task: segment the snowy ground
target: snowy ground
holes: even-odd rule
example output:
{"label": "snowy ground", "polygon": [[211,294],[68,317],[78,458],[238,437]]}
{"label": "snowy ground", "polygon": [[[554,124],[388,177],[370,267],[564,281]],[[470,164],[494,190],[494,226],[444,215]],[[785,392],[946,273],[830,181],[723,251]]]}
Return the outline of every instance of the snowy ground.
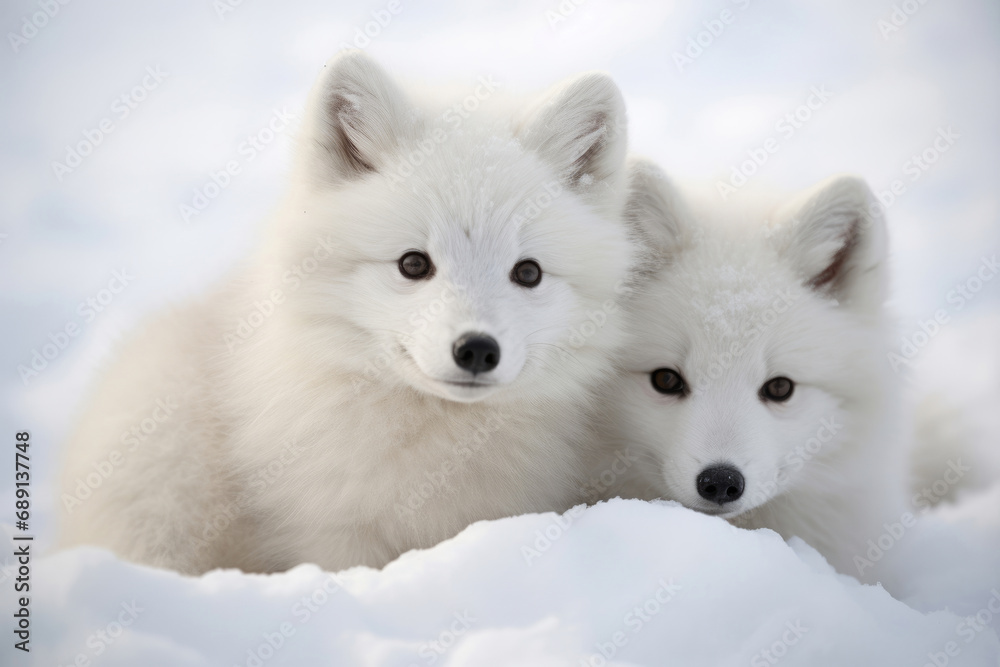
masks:
{"label": "snowy ground", "polygon": [[[923,590],[908,607],[883,590],[834,573],[816,552],[797,539],[788,544],[771,531],[745,531],[677,506],[620,500],[563,515],[542,514],[474,524],[457,537],[429,550],[410,552],[380,571],[358,568],[333,575],[306,564],[280,575],[252,576],[222,570],[197,578],[125,564],[103,551],[86,549],[55,555],[37,567],[36,664],[69,665],[80,656],[100,665],[365,665],[714,665],[923,665],[995,665],[1000,645],[988,623],[1000,616],[1000,582],[994,556],[1000,546],[1000,485],[982,503],[994,540],[985,553],[965,552],[961,561],[949,561],[955,542],[942,536],[971,529],[964,520],[926,517],[886,553],[906,558],[910,546],[925,540],[923,551],[945,557],[932,572],[912,570],[913,586]],[[956,584],[991,570],[993,590],[965,590],[955,602]],[[917,610],[937,609],[941,592],[952,598],[955,611],[924,614]]]}
{"label": "snowy ground", "polygon": [[[1000,249],[1000,6],[989,0],[830,0],[823,2],[713,0],[709,2],[521,0],[475,3],[399,1],[399,9],[365,48],[400,76],[467,82],[488,73],[511,88],[536,89],[584,69],[606,69],[620,82],[629,108],[631,144],[675,174],[709,183],[725,178],[770,136],[781,137],[780,148],[753,178],[785,188],[803,187],[839,171],[859,172],[887,199],[893,250],[894,308],[900,316],[900,349],[912,345],[911,390],[922,402],[918,416],[952,414],[976,488],[921,519],[885,553],[892,564],[887,593],[830,573],[810,549],[672,507],[617,503],[588,510],[529,566],[522,550],[555,525],[553,516],[529,516],[473,526],[458,538],[426,552],[408,554],[382,571],[338,573],[337,591],[305,621],[300,600],[323,597],[328,576],[306,566],[269,578],[218,572],[196,580],[122,564],[95,550],[53,555],[35,561],[34,646],[30,660],[11,652],[6,621],[0,622],[0,665],[259,665],[286,664],[600,664],[618,636],[614,660],[624,664],[995,665],[1000,651],[991,629],[1000,630],[1000,507],[1000,279],[962,296],[984,261]],[[51,541],[57,451],[89,382],[116,340],[141,316],[203,289],[251,245],[258,222],[280,195],[293,124],[256,149],[247,143],[277,116],[297,112],[321,63],[390,5],[384,0],[279,2],[191,0],[157,4],[112,0],[62,4],[33,0],[7,0],[0,8],[5,44],[0,50],[0,311],[0,435],[32,429],[33,525],[43,552]],[[775,126],[819,86],[832,96],[787,138]],[[182,215],[219,169],[235,159],[241,170],[194,218]],[[79,307],[122,269],[136,278],[93,316]],[[80,329],[35,376],[19,370],[71,323]],[[114,125],[77,167],[63,171],[68,147],[95,135],[104,118]],[[7,463],[0,465],[0,523],[10,533],[14,475]],[[958,138],[923,168],[913,162],[943,131]],[[143,611],[102,653],[99,630],[111,635],[132,602]],[[295,631],[269,659],[261,644],[285,623]],[[3,618],[12,607],[10,576],[0,582]],[[706,45],[679,67],[676,57],[698,38]],[[941,310],[946,321],[932,337],[921,333]],[[897,179],[903,194],[885,195]],[[32,19],[46,5],[53,17]]]}

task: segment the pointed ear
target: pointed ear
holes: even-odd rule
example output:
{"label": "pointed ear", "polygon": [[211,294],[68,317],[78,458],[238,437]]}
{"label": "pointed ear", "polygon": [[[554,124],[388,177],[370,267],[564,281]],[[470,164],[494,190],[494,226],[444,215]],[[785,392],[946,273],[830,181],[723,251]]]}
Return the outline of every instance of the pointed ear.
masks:
{"label": "pointed ear", "polygon": [[778,213],[779,225],[773,236],[780,252],[792,265],[806,286],[849,304],[880,307],[886,296],[887,261],[887,235],[881,207],[866,183],[860,178],[843,176],[833,178],[814,187]]}
{"label": "pointed ear", "polygon": [[346,50],[333,57],[325,66],[310,95],[300,148],[307,173],[326,176],[326,183],[354,179],[383,168],[388,157],[413,131],[417,115],[401,90],[378,64],[362,51]]}
{"label": "pointed ear", "polygon": [[540,103],[530,110],[520,128],[519,134],[527,147],[535,151],[554,168],[567,186],[582,193],[601,192],[601,186],[618,191],[624,175],[624,165],[627,140],[625,106],[620,90],[608,75],[588,72],[554,88]]}
{"label": "pointed ear", "polygon": [[630,157],[627,166],[627,198],[625,208],[625,220],[645,251],[645,262],[657,265],[668,262],[686,247],[692,239],[692,227],[690,215],[675,186],[655,163],[642,158]]}

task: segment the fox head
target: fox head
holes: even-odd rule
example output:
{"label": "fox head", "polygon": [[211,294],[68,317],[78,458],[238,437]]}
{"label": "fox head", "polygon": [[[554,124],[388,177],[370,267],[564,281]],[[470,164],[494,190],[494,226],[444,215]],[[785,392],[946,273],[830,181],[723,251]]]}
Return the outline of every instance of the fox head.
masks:
{"label": "fox head", "polygon": [[676,500],[691,508],[729,518],[739,516],[795,489],[808,489],[831,471],[828,461],[857,437],[860,413],[881,410],[885,369],[882,310],[886,286],[886,232],[875,198],[863,181],[848,176],[827,180],[776,211],[756,215],[746,210],[723,212],[687,204],[677,189],[652,165],[638,160],[630,169],[628,218],[642,229],[662,266],[636,295],[630,310],[631,341],[626,343],[623,382],[613,393],[618,435],[643,454],[642,481],[646,494]]}
{"label": "fox head", "polygon": [[279,271],[307,259],[320,244],[323,258],[289,298],[304,328],[299,343],[317,362],[349,371],[363,387],[369,382],[404,386],[451,401],[472,402],[491,397],[551,396],[578,390],[580,383],[604,371],[608,348],[617,344],[621,327],[613,313],[630,273],[632,247],[623,221],[626,135],[623,98],[609,76],[584,73],[524,105],[506,97],[493,80],[483,77],[470,94],[443,101],[407,93],[362,52],[347,51],[328,61],[311,94],[301,129],[291,195],[278,229],[280,254],[270,260]]}

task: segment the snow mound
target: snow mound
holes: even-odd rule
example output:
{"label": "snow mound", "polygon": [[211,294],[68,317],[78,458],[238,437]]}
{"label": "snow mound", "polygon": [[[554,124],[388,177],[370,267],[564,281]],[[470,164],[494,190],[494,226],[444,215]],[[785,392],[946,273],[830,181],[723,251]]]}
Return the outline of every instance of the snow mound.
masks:
{"label": "snow mound", "polygon": [[[277,575],[249,575],[234,571],[216,571],[194,578],[122,562],[106,551],[86,548],[57,553],[36,563],[31,664],[125,666],[221,665],[247,667],[278,665],[480,666],[487,665],[773,665],[996,665],[1000,647],[989,621],[976,632],[950,611],[922,613],[892,598],[884,589],[835,573],[815,551],[797,539],[787,544],[771,530],[746,531],[674,504],[616,500],[562,514],[537,514],[474,524],[454,538],[431,549],[407,553],[380,571],[362,567],[331,575],[307,564]],[[988,585],[982,595],[981,608],[993,601]]]}

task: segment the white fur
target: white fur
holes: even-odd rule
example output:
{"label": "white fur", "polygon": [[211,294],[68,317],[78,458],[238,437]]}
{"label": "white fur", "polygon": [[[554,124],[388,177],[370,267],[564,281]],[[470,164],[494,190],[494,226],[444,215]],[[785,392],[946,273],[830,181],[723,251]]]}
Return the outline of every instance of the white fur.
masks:
{"label": "white fur", "polygon": [[[624,106],[616,86],[603,74],[582,74],[527,105],[496,92],[460,122],[444,112],[456,99],[419,105],[366,56],[349,51],[328,62],[309,99],[290,192],[248,267],[209,298],[148,324],[122,352],[69,446],[62,499],[115,449],[127,458],[90,497],[63,513],[62,544],[95,543],[137,561],[195,573],[222,566],[273,572],[308,560],[333,571],[359,564],[381,566],[410,548],[431,546],[476,521],[535,511],[565,510],[575,502],[588,437],[583,426],[594,385],[609,374],[612,354],[622,339],[620,318],[611,318],[580,346],[567,343],[571,330],[617,297],[633,272],[634,253],[624,222]],[[467,331],[487,332],[501,344],[501,363],[474,388],[446,383],[467,378],[450,356],[454,340]],[[125,432],[152,412],[155,399],[170,396],[180,407],[138,446],[127,450]],[[400,256],[413,249],[428,253],[437,270],[430,280],[410,281],[397,270]],[[533,290],[514,284],[509,277],[513,264],[528,257],[540,262],[544,278]],[[233,333],[277,289],[284,298],[245,341]],[[394,178],[409,156],[420,163],[408,178]]]}
{"label": "white fur", "polygon": [[[797,535],[821,551],[838,570],[858,576],[854,556],[865,557],[868,539],[877,540],[885,523],[901,520],[904,482],[896,404],[899,391],[885,361],[890,327],[884,308],[887,272],[885,227],[868,186],[854,178],[831,179],[775,212],[744,198],[739,207],[728,209],[685,197],[651,165],[640,161],[632,165],[629,216],[644,229],[663,266],[631,305],[631,334],[620,379],[609,387],[605,409],[609,450],[630,449],[636,462],[607,494],[672,499],[697,510],[720,515],[741,527],[770,527],[786,537]],[[722,463],[737,467],[747,480],[741,499],[721,506],[704,500],[696,490],[696,477],[704,468]],[[656,393],[651,385],[650,373],[659,367],[679,370],[693,391],[683,398]],[[791,398],[785,403],[765,402],[757,394],[766,381],[782,375],[797,383]],[[863,567],[866,579],[875,570]]]}

